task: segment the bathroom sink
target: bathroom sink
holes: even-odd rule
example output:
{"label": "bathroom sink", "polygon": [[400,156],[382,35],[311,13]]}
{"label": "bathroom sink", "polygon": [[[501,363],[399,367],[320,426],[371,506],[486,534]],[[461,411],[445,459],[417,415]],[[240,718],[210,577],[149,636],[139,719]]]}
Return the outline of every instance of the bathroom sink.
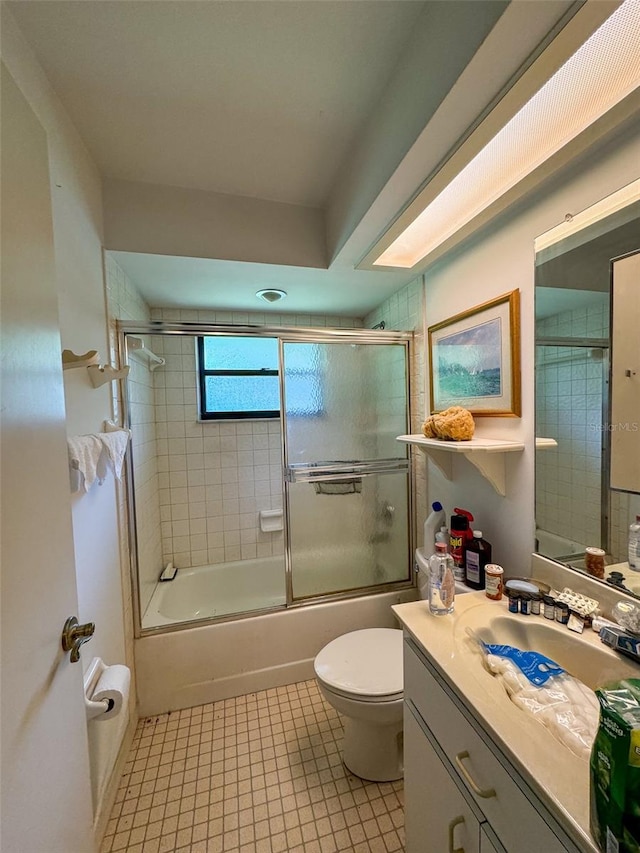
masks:
{"label": "bathroom sink", "polygon": [[587,686],[593,689],[607,682],[630,677],[640,678],[640,666],[633,661],[613,651],[602,643],[596,633],[589,629],[580,635],[569,630],[567,626],[534,615],[522,616],[508,613],[503,606],[497,606],[492,602],[478,604],[461,612],[456,619],[455,634],[456,645],[468,651],[474,649],[475,642],[470,632],[486,643],[510,645],[519,649],[541,652]]}

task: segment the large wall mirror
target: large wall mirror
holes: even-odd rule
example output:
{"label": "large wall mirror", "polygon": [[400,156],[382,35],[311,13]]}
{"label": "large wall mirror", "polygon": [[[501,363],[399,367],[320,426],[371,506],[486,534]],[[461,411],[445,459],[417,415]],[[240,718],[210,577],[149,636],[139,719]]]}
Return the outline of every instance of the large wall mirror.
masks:
{"label": "large wall mirror", "polygon": [[605,582],[617,583],[640,598],[640,573],[630,570],[627,563],[628,527],[640,513],[640,179],[536,239],[536,551],[585,572],[585,548],[594,547],[605,550]]}

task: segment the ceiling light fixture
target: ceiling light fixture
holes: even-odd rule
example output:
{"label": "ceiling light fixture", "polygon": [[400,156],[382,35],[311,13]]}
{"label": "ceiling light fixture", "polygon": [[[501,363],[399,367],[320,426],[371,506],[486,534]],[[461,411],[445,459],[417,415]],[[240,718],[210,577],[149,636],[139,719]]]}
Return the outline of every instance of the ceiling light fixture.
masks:
{"label": "ceiling light fixture", "polygon": [[[640,0],[626,0],[592,35],[495,136],[413,220],[389,245],[390,236],[380,241],[374,267],[411,268],[442,244],[637,88],[640,84],[640,52],[637,47],[640,37]],[[375,247],[368,257],[375,256]]]}
{"label": "ceiling light fixture", "polygon": [[259,298],[269,303],[273,303],[279,301],[287,296],[287,292],[282,290],[274,289],[265,289],[258,291],[255,295]]}

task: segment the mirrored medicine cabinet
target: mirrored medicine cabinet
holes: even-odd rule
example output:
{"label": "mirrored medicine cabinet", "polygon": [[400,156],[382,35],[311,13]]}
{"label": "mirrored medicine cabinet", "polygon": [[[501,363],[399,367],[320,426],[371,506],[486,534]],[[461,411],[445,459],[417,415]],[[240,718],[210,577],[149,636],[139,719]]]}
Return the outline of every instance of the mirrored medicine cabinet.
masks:
{"label": "mirrored medicine cabinet", "polygon": [[602,548],[606,553],[605,582],[621,584],[640,599],[640,572],[629,571],[627,560],[628,526],[640,511],[640,179],[535,239],[536,372],[536,437],[552,441],[537,442],[535,488],[536,552],[584,572],[586,547]]}

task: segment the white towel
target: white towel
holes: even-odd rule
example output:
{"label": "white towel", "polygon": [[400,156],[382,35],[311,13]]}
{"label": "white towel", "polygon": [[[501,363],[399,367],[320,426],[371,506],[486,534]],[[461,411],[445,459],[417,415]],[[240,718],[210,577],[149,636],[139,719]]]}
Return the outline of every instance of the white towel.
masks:
{"label": "white towel", "polygon": [[71,469],[79,472],[83,478],[82,482],[77,478],[72,483],[72,490],[76,492],[81,490],[88,491],[97,479],[102,482],[106,473],[104,447],[98,436],[93,434],[68,437],[68,448],[69,460]]}
{"label": "white towel", "polygon": [[107,421],[105,425],[107,431],[98,435],[99,438],[106,452],[108,460],[111,464],[114,474],[119,481],[121,479],[124,459],[131,433],[129,429],[120,428]]}

